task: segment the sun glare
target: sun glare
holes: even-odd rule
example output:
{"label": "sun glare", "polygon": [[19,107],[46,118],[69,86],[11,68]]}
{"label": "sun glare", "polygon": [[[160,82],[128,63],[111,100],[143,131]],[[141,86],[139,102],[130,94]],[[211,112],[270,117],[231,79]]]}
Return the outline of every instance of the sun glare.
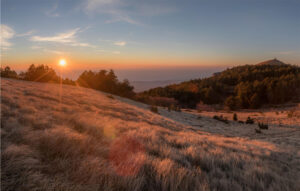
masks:
{"label": "sun glare", "polygon": [[62,58],[59,62],[60,67],[61,66],[65,66],[66,65],[66,61],[63,59]]}

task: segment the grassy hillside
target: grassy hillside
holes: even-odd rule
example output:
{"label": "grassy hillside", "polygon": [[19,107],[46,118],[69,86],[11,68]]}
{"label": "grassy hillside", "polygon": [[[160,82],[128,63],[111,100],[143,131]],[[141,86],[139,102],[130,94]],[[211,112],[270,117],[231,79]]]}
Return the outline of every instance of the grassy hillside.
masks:
{"label": "grassy hillside", "polygon": [[[1,78],[1,190],[79,190],[209,190],[299,190],[300,167],[299,131],[288,132],[294,136],[288,140],[282,135],[278,135],[276,142],[271,141],[263,135],[250,137],[227,136],[217,133],[206,132],[205,129],[213,129],[223,122],[217,122],[209,127],[209,123],[204,123],[206,119],[198,119],[203,130],[184,123],[176,122],[171,119],[173,114],[178,121],[187,119],[189,114],[170,111],[170,118],[164,117],[168,111],[158,109],[162,115],[153,113],[149,110],[148,106],[90,89],[73,86],[21,81]],[[244,126],[240,129],[249,129],[253,126]],[[278,143],[285,141],[284,146]]]}
{"label": "grassy hillside", "polygon": [[293,101],[299,102],[300,92],[300,67],[285,64],[275,59],[255,65],[248,65],[235,67],[216,74],[210,78],[192,80],[178,84],[171,85],[161,88],[156,88],[143,92],[140,96],[165,97],[174,98],[178,101],[180,105],[187,107],[195,107],[197,103],[212,104],[223,104],[231,109],[244,108],[258,108],[264,105],[276,104],[280,104]]}

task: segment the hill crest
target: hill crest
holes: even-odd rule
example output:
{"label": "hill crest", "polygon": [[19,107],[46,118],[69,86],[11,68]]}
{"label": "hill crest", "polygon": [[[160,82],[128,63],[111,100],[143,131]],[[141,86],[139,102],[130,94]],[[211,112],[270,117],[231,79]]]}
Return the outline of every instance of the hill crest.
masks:
{"label": "hill crest", "polygon": [[273,59],[261,62],[255,65],[265,65],[278,66],[287,65],[285,63],[275,58]]}

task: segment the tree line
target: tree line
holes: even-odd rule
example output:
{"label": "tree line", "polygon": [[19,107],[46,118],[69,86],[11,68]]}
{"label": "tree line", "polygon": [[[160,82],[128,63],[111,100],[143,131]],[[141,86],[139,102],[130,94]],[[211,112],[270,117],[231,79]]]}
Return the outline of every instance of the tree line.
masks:
{"label": "tree line", "polygon": [[138,94],[134,93],[133,89],[128,80],[119,81],[113,70],[85,71],[74,81],[67,78],[61,79],[53,69],[45,65],[40,65],[36,66],[32,64],[26,71],[18,74],[8,67],[1,68],[1,77],[13,78],[22,80],[42,82],[62,83],[64,84],[75,85],[98,90],[129,98],[152,105],[158,105],[166,107],[172,106],[179,107],[195,108],[199,103],[210,105],[221,105],[233,110],[243,108],[259,108],[264,105],[277,104],[281,104],[291,101],[300,102],[300,67],[286,64],[282,65],[248,65],[235,67],[216,74],[212,77],[201,79],[197,79],[184,82],[163,87],[154,88]]}
{"label": "tree line", "polygon": [[235,67],[216,74],[213,76],[208,78],[192,80],[178,84],[171,85],[164,87],[155,88],[141,93],[141,96],[162,97],[175,98],[182,107],[187,107],[194,108],[198,103],[211,104],[217,104],[225,106],[231,109],[248,108],[258,108],[264,105],[273,104],[280,104],[292,101],[299,102],[300,94],[300,67],[291,65],[284,64],[282,65],[248,65]]}
{"label": "tree line", "polygon": [[88,88],[90,88],[110,93],[124,97],[132,98],[135,94],[133,90],[133,86],[130,85],[129,81],[125,79],[124,81],[119,81],[113,70],[101,70],[97,72],[89,70],[90,71],[85,71],[79,76],[77,80],[73,81],[72,79],[66,78],[62,78],[56,74],[55,70],[51,68],[46,65],[40,65],[36,66],[33,64],[24,72],[18,73],[13,70],[7,66],[4,68],[1,67],[1,77],[12,78],[20,80],[33,81],[37,82],[60,83],[71,85],[76,85]]}

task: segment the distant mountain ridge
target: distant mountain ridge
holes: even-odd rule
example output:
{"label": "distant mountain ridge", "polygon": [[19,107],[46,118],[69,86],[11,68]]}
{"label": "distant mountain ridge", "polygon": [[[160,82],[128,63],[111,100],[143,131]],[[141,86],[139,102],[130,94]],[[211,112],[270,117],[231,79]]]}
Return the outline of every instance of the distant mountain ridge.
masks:
{"label": "distant mountain ridge", "polygon": [[279,66],[285,65],[287,64],[283,62],[279,60],[278,61],[275,57],[275,59],[269,60],[256,64],[257,65],[264,65]]}
{"label": "distant mountain ridge", "polygon": [[174,98],[183,107],[189,107],[193,108],[198,104],[214,104],[225,105],[232,109],[239,108],[258,108],[263,105],[280,104],[293,101],[298,103],[300,100],[300,67],[288,64],[285,63],[276,59],[269,60],[253,65],[247,65],[234,67],[214,74],[213,76],[206,78],[187,81],[177,84],[151,89],[142,93],[143,96],[158,97],[163,97]]}

